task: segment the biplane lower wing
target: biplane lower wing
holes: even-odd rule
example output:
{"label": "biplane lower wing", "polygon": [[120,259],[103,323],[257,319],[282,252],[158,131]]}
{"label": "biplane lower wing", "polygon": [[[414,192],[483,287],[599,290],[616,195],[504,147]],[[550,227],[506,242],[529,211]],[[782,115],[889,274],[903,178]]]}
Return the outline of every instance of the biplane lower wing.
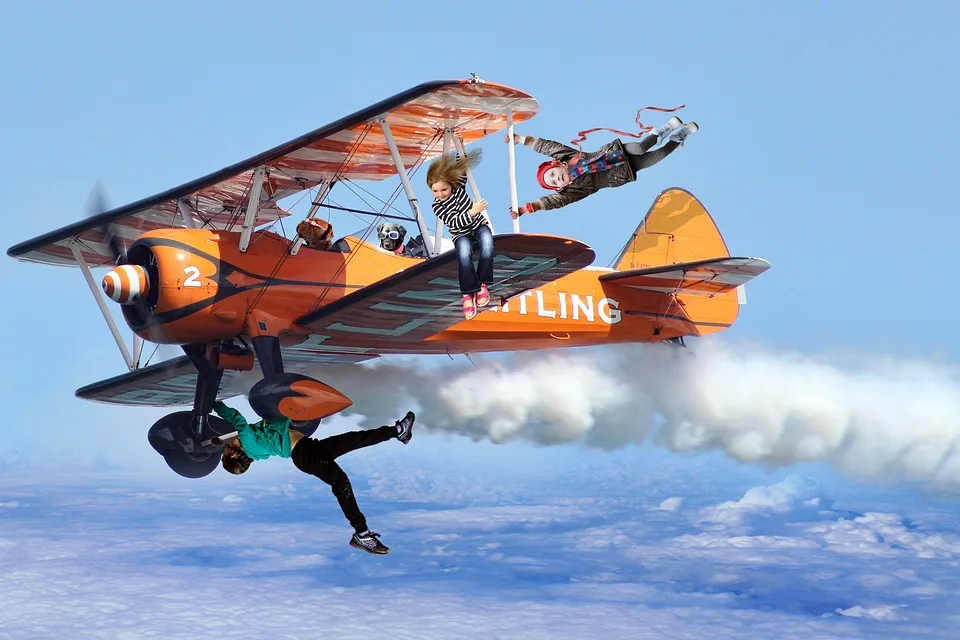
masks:
{"label": "biplane lower wing", "polygon": [[[75,395],[82,399],[111,404],[160,407],[182,405],[191,405],[194,401],[197,373],[196,369],[186,355],[84,386],[76,391]],[[328,364],[353,364],[379,357],[373,354],[328,353],[302,349],[298,346],[286,347],[281,350],[285,371],[303,373],[314,366]],[[225,370],[218,397],[226,398],[246,393],[250,385],[260,379],[259,371],[245,372]]]}
{"label": "biplane lower wing", "polygon": [[[461,303],[456,251],[449,251],[439,256],[386,278],[301,317],[295,322],[314,333],[311,339],[322,347],[369,349],[382,353],[414,351],[418,353],[444,352],[442,346],[432,351],[426,339],[464,320]],[[595,257],[594,250],[579,241],[553,236],[529,234],[503,234],[495,236],[494,279],[490,289],[492,305],[553,281],[591,264]]]}
{"label": "biplane lower wing", "polygon": [[600,281],[626,287],[670,294],[689,294],[711,296],[728,292],[733,290],[770,268],[770,263],[760,258],[727,257],[684,263],[680,263],[658,267],[610,273],[599,276]]}

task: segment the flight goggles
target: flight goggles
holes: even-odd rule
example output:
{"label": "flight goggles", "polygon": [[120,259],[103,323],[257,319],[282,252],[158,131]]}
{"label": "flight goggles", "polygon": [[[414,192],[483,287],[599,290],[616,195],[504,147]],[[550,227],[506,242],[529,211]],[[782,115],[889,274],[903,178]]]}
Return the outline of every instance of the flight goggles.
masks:
{"label": "flight goggles", "polygon": [[396,240],[400,238],[400,232],[395,229],[391,229],[387,230],[383,229],[379,231],[379,237],[382,239],[389,238],[393,240]]}

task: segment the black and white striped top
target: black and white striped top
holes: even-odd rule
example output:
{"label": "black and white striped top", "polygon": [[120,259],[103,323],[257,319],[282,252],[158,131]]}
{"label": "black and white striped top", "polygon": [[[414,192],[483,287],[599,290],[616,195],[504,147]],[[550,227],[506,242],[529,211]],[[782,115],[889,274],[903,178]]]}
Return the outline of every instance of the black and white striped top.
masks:
{"label": "black and white striped top", "polygon": [[471,216],[469,212],[473,202],[467,194],[465,188],[468,180],[464,174],[453,189],[450,198],[444,201],[435,198],[433,205],[433,210],[440,220],[449,227],[450,233],[453,240],[460,236],[471,234],[486,223],[485,217],[479,213],[475,216]]}

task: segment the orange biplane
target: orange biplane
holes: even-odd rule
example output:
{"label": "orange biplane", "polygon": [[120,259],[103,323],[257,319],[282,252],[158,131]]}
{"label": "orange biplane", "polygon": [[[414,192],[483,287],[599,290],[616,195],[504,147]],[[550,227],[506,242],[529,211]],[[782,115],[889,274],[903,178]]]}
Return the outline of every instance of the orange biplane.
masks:
{"label": "orange biplane", "polygon": [[[595,251],[576,239],[518,232],[497,235],[492,304],[471,320],[464,320],[460,306],[456,256],[438,221],[432,238],[407,174],[425,160],[533,118],[539,106],[526,92],[474,79],[425,83],[259,155],[169,191],[94,216],[9,248],[8,255],[19,260],[80,267],[128,366],[129,372],[78,389],[77,397],[108,403],[153,406],[194,405],[164,417],[149,430],[149,440],[176,473],[200,478],[215,469],[222,449],[208,440],[231,429],[209,412],[215,399],[244,393],[244,372],[258,367],[263,378],[246,393],[251,406],[262,417],[286,416],[308,436],[324,418],[349,406],[351,401],[333,387],[303,374],[317,364],[356,364],[386,354],[451,354],[661,341],[676,342],[729,328],[738,314],[743,284],[771,266],[759,258],[731,257],[711,217],[695,197],[680,188],[662,191],[610,269],[594,267]],[[424,257],[401,256],[366,240],[369,231],[340,238],[327,249],[315,249],[271,230],[275,222],[291,214],[277,203],[304,190],[311,196],[310,219],[322,208],[331,189],[337,183],[381,180],[398,175],[427,250]],[[181,346],[186,355],[141,368],[143,341]],[[123,319],[134,333],[131,352],[112,317],[107,297],[119,303]],[[516,206],[512,145],[508,145],[512,204]],[[98,289],[90,268],[109,268]]]}

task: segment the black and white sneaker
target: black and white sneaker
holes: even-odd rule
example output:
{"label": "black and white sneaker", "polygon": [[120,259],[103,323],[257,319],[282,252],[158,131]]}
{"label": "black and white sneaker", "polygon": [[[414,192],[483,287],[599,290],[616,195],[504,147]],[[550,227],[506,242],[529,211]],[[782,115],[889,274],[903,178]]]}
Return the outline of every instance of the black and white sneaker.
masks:
{"label": "black and white sneaker", "polygon": [[408,411],[403,419],[398,421],[395,423],[398,431],[397,438],[399,440],[404,444],[408,444],[412,437],[412,432],[415,420],[415,415],[412,411]]}
{"label": "black and white sneaker", "polygon": [[379,555],[385,555],[389,553],[390,549],[379,541],[380,533],[368,531],[361,533],[354,533],[349,543],[352,547],[360,549],[372,554]]}

